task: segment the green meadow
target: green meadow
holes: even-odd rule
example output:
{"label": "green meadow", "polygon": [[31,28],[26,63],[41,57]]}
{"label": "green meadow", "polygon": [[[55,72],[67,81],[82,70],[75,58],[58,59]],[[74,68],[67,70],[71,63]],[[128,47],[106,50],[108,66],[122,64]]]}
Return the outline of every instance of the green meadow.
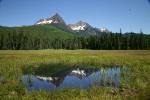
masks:
{"label": "green meadow", "polygon": [[[54,50],[50,49],[50,50],[3,50],[0,51],[0,76],[2,79],[0,83],[0,99],[5,100],[14,99],[19,100],[23,99],[24,100],[48,100],[46,99],[53,100],[91,100],[89,99],[96,100],[106,100],[111,99],[109,100],[126,99],[136,99],[145,100],[150,99],[150,50],[60,50]],[[122,78],[121,82],[121,86],[119,88],[107,87],[91,87],[86,90],[78,89],[66,89],[58,91],[46,91],[42,90],[37,92],[28,93],[24,86],[18,79],[21,75],[26,74],[39,74],[50,75],[55,72],[57,72],[68,67],[73,67],[71,66],[93,67],[93,68],[120,67],[126,67],[126,69],[122,75],[122,77],[127,77],[128,79],[126,81]]]}

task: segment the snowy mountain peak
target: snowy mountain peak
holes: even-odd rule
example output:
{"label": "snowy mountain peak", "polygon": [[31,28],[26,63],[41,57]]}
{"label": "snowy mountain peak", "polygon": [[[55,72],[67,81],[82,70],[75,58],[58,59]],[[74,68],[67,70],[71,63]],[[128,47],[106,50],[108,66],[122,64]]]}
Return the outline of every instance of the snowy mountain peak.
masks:
{"label": "snowy mountain peak", "polygon": [[109,33],[110,31],[106,28],[100,28],[100,32],[104,32]]}
{"label": "snowy mountain peak", "polygon": [[[94,28],[90,25],[88,23],[81,21],[76,22],[78,23],[66,25],[65,21],[63,20],[61,16],[57,13],[54,14],[54,15],[46,19],[41,19],[36,22],[35,25],[51,24],[58,28],[62,29],[60,30],[65,30],[70,32],[79,34],[84,35],[99,35],[104,32],[109,33],[111,32],[106,28],[102,28],[98,29],[99,28]],[[62,23],[60,24],[54,24],[56,23]]]}
{"label": "snowy mountain peak", "polygon": [[34,24],[36,25],[41,25],[45,24],[58,23],[65,23],[65,22],[60,16],[58,13],[54,14],[53,16],[46,19],[41,19]]}
{"label": "snowy mountain peak", "polygon": [[85,22],[80,21],[75,24],[69,24],[68,26],[73,30],[77,31],[81,30],[85,30],[88,26],[91,26],[89,24]]}

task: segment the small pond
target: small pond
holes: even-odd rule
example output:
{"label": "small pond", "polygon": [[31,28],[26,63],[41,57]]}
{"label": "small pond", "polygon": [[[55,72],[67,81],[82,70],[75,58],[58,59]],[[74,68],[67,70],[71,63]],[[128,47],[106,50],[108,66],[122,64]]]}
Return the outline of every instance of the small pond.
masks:
{"label": "small pond", "polygon": [[116,87],[116,88],[120,86],[120,67],[108,68],[103,68],[99,69],[89,68],[71,67],[68,71],[62,72],[64,71],[60,71],[60,73],[58,73],[52,76],[48,76],[32,75],[27,75],[27,74],[22,76],[23,82],[23,83],[29,92],[32,91],[37,91],[42,89],[43,90],[51,90],[49,91],[55,90],[59,90],[69,88],[75,88],[86,89],[93,86],[102,87],[100,86],[107,87]]}

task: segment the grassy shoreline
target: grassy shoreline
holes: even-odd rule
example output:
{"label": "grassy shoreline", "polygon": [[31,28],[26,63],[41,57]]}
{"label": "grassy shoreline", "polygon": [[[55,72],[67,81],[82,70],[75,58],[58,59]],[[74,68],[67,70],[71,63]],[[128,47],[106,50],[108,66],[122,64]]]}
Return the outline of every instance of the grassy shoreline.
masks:
{"label": "grassy shoreline", "polygon": [[[100,99],[98,98],[107,99],[125,99],[130,98],[130,99],[134,98],[143,99],[143,98],[147,99],[150,94],[149,92],[150,90],[149,86],[150,82],[150,73],[149,75],[150,67],[150,50],[55,50],[49,49],[51,50],[18,50],[20,51],[12,50],[1,50],[0,53],[0,76],[4,76],[5,82],[1,84],[0,85],[0,91],[2,91],[0,94],[0,98],[5,99],[19,99],[17,98],[26,99],[44,99],[48,98],[53,99],[87,99],[85,100],[92,99]],[[41,92],[28,94],[24,88],[18,85],[17,81],[17,77],[23,73],[23,70],[25,70],[30,67],[33,68],[37,68],[42,65],[44,66],[46,65],[50,67],[54,67],[53,64],[57,68],[58,65],[71,66],[83,66],[100,67],[104,67],[123,66],[123,65],[127,66],[130,72],[130,76],[132,80],[130,84],[126,83],[122,83],[122,87],[120,89],[110,88],[94,88],[96,87],[91,88],[86,91],[80,90],[66,90],[51,92],[39,91]]]}

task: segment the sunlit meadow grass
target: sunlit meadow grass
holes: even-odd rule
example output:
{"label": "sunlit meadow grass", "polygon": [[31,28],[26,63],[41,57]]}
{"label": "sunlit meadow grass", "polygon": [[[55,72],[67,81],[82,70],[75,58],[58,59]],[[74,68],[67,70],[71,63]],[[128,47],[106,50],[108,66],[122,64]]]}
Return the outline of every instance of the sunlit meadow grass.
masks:
{"label": "sunlit meadow grass", "polygon": [[[126,98],[135,99],[149,99],[150,92],[150,51],[148,50],[141,50],[143,51],[137,50],[124,51],[122,50],[21,50],[17,51],[13,50],[3,50],[1,51],[0,52],[0,75],[4,78],[3,82],[0,83],[0,99],[55,99],[86,99],[84,100],[93,99],[99,99],[103,100],[112,99],[128,99]],[[46,65],[50,67],[55,67],[55,69],[61,68],[61,65],[63,65],[62,67],[68,66],[99,67],[99,68],[104,67],[114,67],[118,66],[122,67],[126,65],[127,69],[125,73],[128,78],[128,82],[123,80],[122,80],[120,88],[111,88],[99,87],[101,88],[93,87],[86,90],[72,89],[68,90],[68,89],[60,91],[48,92],[42,91],[30,93],[27,93],[26,88],[25,90],[24,86],[20,85],[18,81],[18,77],[23,74],[26,70],[34,68],[37,68],[42,65],[43,68]],[[32,74],[34,74],[34,72],[30,71],[28,71]]]}

